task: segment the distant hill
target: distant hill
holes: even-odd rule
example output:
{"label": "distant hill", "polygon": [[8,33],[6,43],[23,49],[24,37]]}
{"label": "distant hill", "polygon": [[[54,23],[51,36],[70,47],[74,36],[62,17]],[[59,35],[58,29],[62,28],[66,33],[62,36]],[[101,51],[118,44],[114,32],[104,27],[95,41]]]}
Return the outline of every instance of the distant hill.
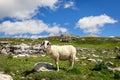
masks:
{"label": "distant hill", "polygon": [[100,37],[97,35],[90,34],[90,35],[83,36],[86,37]]}
{"label": "distant hill", "polygon": [[70,37],[80,37],[72,34],[71,34],[61,34],[61,36]]}

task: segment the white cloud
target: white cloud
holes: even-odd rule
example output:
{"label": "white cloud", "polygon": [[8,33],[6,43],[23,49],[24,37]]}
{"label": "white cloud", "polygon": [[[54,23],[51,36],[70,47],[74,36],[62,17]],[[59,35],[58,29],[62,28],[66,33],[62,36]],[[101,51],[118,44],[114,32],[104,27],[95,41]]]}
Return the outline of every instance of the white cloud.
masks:
{"label": "white cloud", "polygon": [[69,8],[74,6],[74,2],[72,1],[70,1],[64,4],[64,8]]}
{"label": "white cloud", "polygon": [[50,34],[50,36],[58,35],[63,33],[67,32],[67,29],[66,28],[58,27],[61,25],[54,24],[53,27],[52,27],[47,30]]}
{"label": "white cloud", "polygon": [[97,34],[99,33],[101,29],[100,28],[104,27],[105,24],[113,24],[117,22],[117,20],[115,20],[112,18],[104,14],[99,16],[94,16],[84,17],[81,19],[79,19],[79,20],[76,25],[76,26],[84,31],[84,33]]}
{"label": "white cloud", "polygon": [[36,39],[39,38],[48,37],[48,35],[41,35],[43,36],[35,35],[30,35],[32,36],[24,35],[17,35],[13,37],[16,38],[32,38]]}
{"label": "white cloud", "polygon": [[0,0],[0,17],[1,19],[5,17],[9,17],[23,20],[24,19],[28,19],[35,15],[37,13],[38,7],[47,7],[53,10],[57,8],[56,4],[57,4],[59,0]]}
{"label": "white cloud", "polygon": [[33,35],[42,34],[40,33],[46,32],[46,35],[48,33],[50,35],[59,35],[59,34],[67,32],[67,29],[65,28],[60,27],[58,24],[56,24],[52,26],[51,26],[48,24],[47,24],[40,20],[27,20],[19,22],[14,22],[6,21],[1,24],[0,25],[0,32],[4,33],[6,35],[17,35],[18,36],[24,34],[28,34],[26,33]]}

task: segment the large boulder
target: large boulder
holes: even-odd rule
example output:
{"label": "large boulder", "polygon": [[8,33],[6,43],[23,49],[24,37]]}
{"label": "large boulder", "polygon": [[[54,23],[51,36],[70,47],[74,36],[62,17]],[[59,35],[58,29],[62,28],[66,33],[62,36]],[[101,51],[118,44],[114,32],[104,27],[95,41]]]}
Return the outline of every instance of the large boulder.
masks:
{"label": "large boulder", "polygon": [[0,73],[0,80],[13,80],[13,79],[10,75],[6,74]]}
{"label": "large boulder", "polygon": [[53,69],[53,65],[51,63],[45,62],[39,62],[34,65],[34,70],[38,72],[41,71],[51,71]]}

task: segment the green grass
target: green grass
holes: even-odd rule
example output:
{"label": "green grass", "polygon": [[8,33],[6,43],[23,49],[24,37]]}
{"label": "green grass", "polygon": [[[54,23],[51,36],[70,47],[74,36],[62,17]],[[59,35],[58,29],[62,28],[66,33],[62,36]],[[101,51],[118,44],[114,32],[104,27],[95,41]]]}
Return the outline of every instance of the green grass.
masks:
{"label": "green grass", "polygon": [[[120,67],[120,60],[111,58],[112,57],[116,57],[117,55],[117,53],[109,54],[104,54],[99,51],[99,50],[104,49],[110,49],[114,50],[115,46],[119,46],[120,48],[120,42],[119,38],[115,39],[111,38],[94,38],[86,37],[85,40],[80,40],[83,38],[79,38],[71,37],[72,41],[68,43],[66,42],[59,42],[59,39],[62,37],[51,37],[42,39],[41,38],[33,40],[29,39],[20,39],[10,38],[12,39],[6,38],[1,38],[0,41],[8,41],[12,44],[19,44],[22,42],[28,44],[30,43],[34,45],[34,44],[38,44],[42,42],[43,40],[47,39],[53,44],[60,44],[58,45],[71,44],[75,46],[75,47],[90,48],[94,48],[98,50],[93,54],[99,55],[101,57],[97,58],[92,56],[92,53],[87,53],[89,52],[83,53],[77,53],[77,57],[81,60],[75,62],[74,68],[69,70],[68,69],[69,65],[68,61],[61,61],[59,62],[60,66],[60,71],[58,72],[54,69],[53,71],[45,72],[34,72],[33,69],[35,63],[40,62],[48,62],[53,63],[54,68],[56,68],[56,67],[53,60],[49,57],[48,56],[42,57],[39,53],[37,56],[39,57],[21,58],[12,58],[14,57],[10,54],[6,55],[0,55],[0,72],[3,72],[12,76],[14,80],[43,80],[41,79],[50,80],[119,80],[120,78],[120,72],[112,72],[110,71],[105,67],[109,65],[106,65],[105,63],[110,61],[114,63],[114,65],[108,67]],[[103,61],[104,62],[100,63],[97,64],[93,62],[88,61],[89,58],[98,59],[102,59]],[[81,58],[84,54],[87,58],[88,59],[81,59]]]}
{"label": "green grass", "polygon": [[[54,69],[55,67],[55,65],[53,60],[47,56],[43,57],[40,56],[36,58],[30,57],[32,58],[8,58],[9,54],[8,56],[4,55],[0,55],[0,71],[2,71],[6,73],[11,75],[14,79],[15,80],[39,80],[43,79],[52,80],[72,80],[70,79],[77,80],[114,80],[115,78],[119,78],[119,72],[113,73],[114,72],[110,72],[106,69],[106,65],[104,65],[104,63],[95,64],[94,62],[90,62],[86,59],[84,60],[80,59],[80,61],[76,61],[73,69],[68,70],[68,62],[66,61],[61,61],[59,62],[60,66],[60,71],[58,72],[55,70],[48,72],[36,72],[32,71],[35,63],[40,62],[49,62],[54,64]],[[108,61],[108,60],[113,62],[115,65],[116,66],[120,66],[120,62],[117,61],[119,60],[110,60],[110,56],[103,60],[106,62]],[[79,59],[81,55],[78,55]],[[106,55],[101,55],[104,56]]]}

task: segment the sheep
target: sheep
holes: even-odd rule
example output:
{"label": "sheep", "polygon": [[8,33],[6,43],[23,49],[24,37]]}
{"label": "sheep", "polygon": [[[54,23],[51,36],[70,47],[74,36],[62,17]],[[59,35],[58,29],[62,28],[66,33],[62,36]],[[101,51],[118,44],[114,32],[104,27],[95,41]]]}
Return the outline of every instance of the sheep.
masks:
{"label": "sheep", "polygon": [[59,70],[59,62],[58,64],[59,60],[69,60],[70,65],[70,69],[72,69],[74,64],[74,62],[76,58],[76,48],[74,46],[70,45],[58,46],[60,45],[51,45],[51,43],[50,42],[46,40],[47,41],[42,42],[41,47],[43,49],[47,52],[50,57],[54,59],[57,69],[58,72]]}

